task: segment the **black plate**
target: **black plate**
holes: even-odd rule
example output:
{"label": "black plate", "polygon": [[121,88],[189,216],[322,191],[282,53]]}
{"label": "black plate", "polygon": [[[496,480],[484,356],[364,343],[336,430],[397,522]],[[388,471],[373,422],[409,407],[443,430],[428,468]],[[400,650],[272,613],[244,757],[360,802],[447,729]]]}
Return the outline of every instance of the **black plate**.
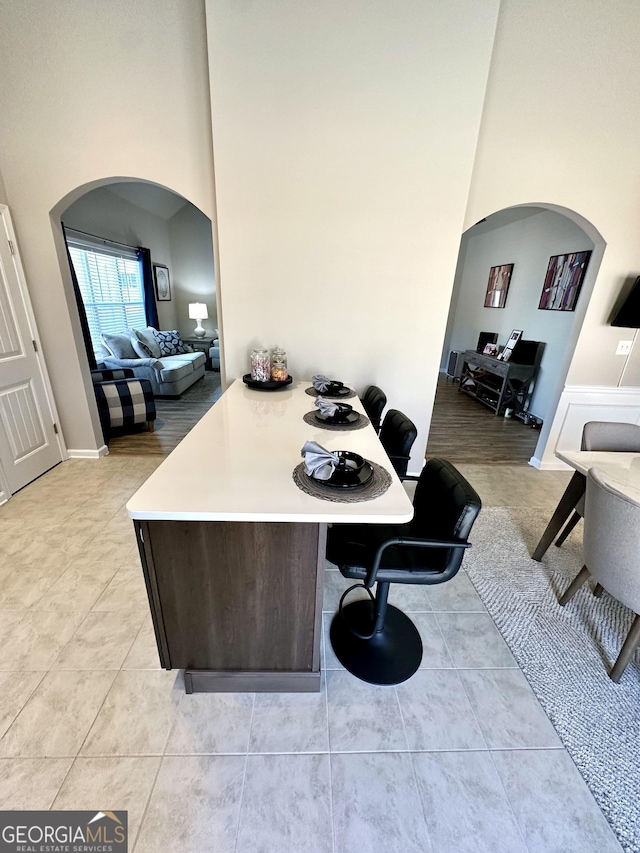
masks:
{"label": "black plate", "polygon": [[274,391],[279,390],[291,384],[293,380],[293,376],[289,376],[285,381],[261,381],[253,380],[250,373],[243,376],[243,382],[249,387],[253,389],[265,391]]}
{"label": "black plate", "polygon": [[348,397],[351,393],[351,389],[345,385],[339,387],[328,390],[324,392],[316,392],[321,396],[327,398],[333,398]]}
{"label": "black plate", "polygon": [[350,425],[358,423],[361,417],[359,413],[352,410],[345,415],[338,418],[334,416],[330,417],[324,417],[318,412],[314,413],[315,419],[321,423],[336,426],[343,425]]}
{"label": "black plate", "polygon": [[367,484],[373,476],[374,470],[370,463],[365,460],[363,467],[351,481],[339,483],[334,482],[330,479],[325,481],[317,479],[312,477],[313,482],[330,489],[345,490],[357,489]]}

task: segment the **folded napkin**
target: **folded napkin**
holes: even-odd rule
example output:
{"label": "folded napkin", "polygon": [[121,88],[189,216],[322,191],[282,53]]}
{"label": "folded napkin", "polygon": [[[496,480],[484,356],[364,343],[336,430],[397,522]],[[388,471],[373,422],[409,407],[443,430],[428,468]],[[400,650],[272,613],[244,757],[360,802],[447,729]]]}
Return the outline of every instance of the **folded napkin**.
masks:
{"label": "folded napkin", "polygon": [[323,375],[315,375],[312,379],[312,384],[315,390],[320,393],[325,392],[329,388],[331,384],[331,380],[327,377]]}
{"label": "folded napkin", "polygon": [[338,457],[315,442],[311,441],[307,441],[301,450],[301,454],[304,458],[305,470],[308,476],[321,480],[329,480],[339,462]]}
{"label": "folded napkin", "polygon": [[325,399],[321,396],[319,396],[313,401],[316,407],[324,417],[333,417],[338,410],[338,406],[330,401]]}

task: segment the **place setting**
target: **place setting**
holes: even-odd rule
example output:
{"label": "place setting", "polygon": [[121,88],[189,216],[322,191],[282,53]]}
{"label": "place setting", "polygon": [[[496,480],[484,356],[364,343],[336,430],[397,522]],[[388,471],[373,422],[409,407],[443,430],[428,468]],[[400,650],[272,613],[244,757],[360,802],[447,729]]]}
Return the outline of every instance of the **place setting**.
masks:
{"label": "place setting", "polygon": [[295,484],[305,493],[324,500],[344,503],[368,501],[378,497],[385,493],[393,481],[386,469],[356,453],[347,450],[329,451],[316,442],[307,440],[300,453],[304,460],[297,465],[292,474]]}
{"label": "place setting", "polygon": [[342,400],[352,398],[356,396],[355,392],[350,388],[340,381],[332,379],[320,374],[316,375],[312,378],[312,386],[305,389],[305,393],[313,397],[337,398]]}
{"label": "place setting", "polygon": [[371,423],[365,415],[358,412],[350,405],[346,403],[330,401],[319,395],[314,401],[315,411],[307,412],[302,419],[309,425],[328,430],[341,431],[350,431],[362,429]]}

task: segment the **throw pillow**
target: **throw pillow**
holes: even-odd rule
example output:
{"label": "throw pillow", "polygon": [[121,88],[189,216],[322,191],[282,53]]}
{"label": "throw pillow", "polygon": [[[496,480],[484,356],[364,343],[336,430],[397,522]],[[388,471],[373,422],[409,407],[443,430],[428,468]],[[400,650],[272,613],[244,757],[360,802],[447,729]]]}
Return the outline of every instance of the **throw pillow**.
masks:
{"label": "throw pillow", "polygon": [[103,334],[102,339],[106,348],[113,357],[121,359],[134,359],[138,357],[131,344],[130,334]]}
{"label": "throw pillow", "polygon": [[153,358],[155,359],[156,357],[147,343],[138,339],[137,337],[133,336],[131,339],[131,344],[134,350],[138,356],[142,359]]}
{"label": "throw pillow", "polygon": [[159,346],[154,334],[156,330],[152,327],[148,327],[144,329],[134,329],[133,331],[138,340],[143,342],[151,351],[153,357],[160,358],[162,354]]}
{"label": "throw pillow", "polygon": [[162,356],[166,356],[177,355],[186,353],[185,345],[177,329],[170,331],[154,331],[154,336],[160,348]]}

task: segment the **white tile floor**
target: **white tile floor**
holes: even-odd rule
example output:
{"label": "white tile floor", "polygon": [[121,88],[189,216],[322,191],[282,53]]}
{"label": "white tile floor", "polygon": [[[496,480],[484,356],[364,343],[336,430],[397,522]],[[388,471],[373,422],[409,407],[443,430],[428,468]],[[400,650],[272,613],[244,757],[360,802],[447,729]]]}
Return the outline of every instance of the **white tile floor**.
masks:
{"label": "white tile floor", "polygon": [[[340,667],[328,642],[328,629],[344,580],[334,568],[326,571],[322,691],[318,694],[184,694],[180,673],[160,670],[133,533],[123,504],[161,459],[109,457],[98,462],[74,460],[57,467],[0,509],[0,809],[128,809],[132,850],[186,853],[197,850],[278,853],[416,852],[604,853],[621,849],[464,572],[442,588],[392,587],[391,600],[411,615],[422,635],[425,651],[420,671],[402,686],[378,689],[357,680]],[[565,475],[483,466],[460,466],[488,503],[532,502],[552,510],[566,480]]]}

